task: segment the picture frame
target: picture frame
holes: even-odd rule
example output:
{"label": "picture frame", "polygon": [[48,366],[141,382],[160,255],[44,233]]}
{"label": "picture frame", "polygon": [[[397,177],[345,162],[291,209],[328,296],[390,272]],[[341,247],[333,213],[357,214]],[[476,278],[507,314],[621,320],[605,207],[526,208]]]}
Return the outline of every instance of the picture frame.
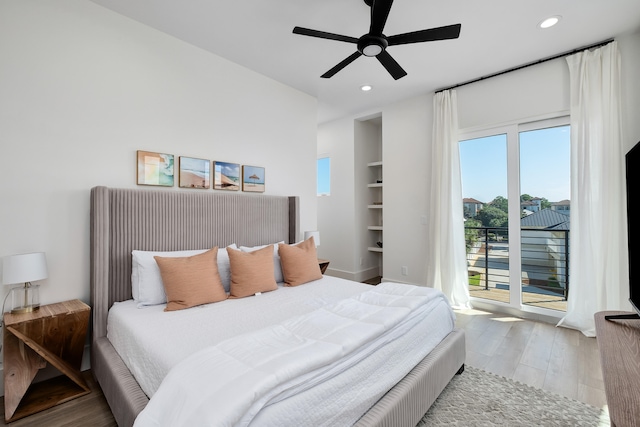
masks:
{"label": "picture frame", "polygon": [[179,188],[208,189],[210,188],[210,172],[211,162],[208,160],[190,157],[180,156],[179,159]]}
{"label": "picture frame", "polygon": [[218,190],[237,191],[240,189],[241,177],[240,165],[235,163],[231,163],[220,161],[213,161],[213,172],[214,176],[213,183],[213,189]]}
{"label": "picture frame", "polygon": [[137,167],[136,180],[138,185],[163,186],[172,187],[174,184],[174,156],[171,154],[161,153],[139,150],[137,150]]}
{"label": "picture frame", "polygon": [[245,192],[257,192],[261,193],[265,191],[265,168],[256,166],[242,165],[242,190]]}

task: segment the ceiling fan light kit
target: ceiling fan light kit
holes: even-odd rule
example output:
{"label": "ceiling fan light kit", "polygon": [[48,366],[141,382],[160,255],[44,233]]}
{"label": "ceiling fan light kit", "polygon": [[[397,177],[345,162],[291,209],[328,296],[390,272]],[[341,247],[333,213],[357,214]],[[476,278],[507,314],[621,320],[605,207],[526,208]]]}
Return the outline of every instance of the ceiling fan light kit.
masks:
{"label": "ceiling fan light kit", "polygon": [[388,45],[387,40],[383,37],[379,37],[368,34],[361,37],[358,41],[357,46],[357,50],[364,55],[368,57],[372,57],[376,56],[386,49]]}
{"label": "ceiling fan light kit", "polygon": [[358,50],[321,76],[323,78],[330,78],[362,55],[369,57],[375,57],[392,76],[396,80],[405,76],[406,72],[387,51],[387,47],[397,45],[452,39],[458,38],[461,30],[461,24],[452,25],[400,34],[388,37],[383,34],[383,30],[394,0],[363,0],[371,9],[371,21],[369,33],[358,38],[309,29],[296,26],[293,30],[294,34],[304,35],[356,44]]}

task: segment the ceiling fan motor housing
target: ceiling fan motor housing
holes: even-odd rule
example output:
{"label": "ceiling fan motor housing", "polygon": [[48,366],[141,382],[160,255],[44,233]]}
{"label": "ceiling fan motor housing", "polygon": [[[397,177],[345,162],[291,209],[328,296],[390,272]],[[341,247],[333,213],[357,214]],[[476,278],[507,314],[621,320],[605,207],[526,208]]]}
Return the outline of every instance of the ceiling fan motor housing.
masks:
{"label": "ceiling fan motor housing", "polygon": [[364,55],[369,57],[373,57],[379,54],[387,48],[388,44],[387,38],[383,36],[377,36],[369,34],[365,34],[358,40],[357,47],[358,51]]}

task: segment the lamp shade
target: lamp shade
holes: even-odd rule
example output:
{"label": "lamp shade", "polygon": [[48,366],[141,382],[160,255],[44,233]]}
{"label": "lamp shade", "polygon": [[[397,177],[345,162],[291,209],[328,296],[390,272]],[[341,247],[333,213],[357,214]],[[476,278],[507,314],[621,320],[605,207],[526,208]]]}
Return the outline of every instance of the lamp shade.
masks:
{"label": "lamp shade", "polygon": [[314,242],[316,247],[320,246],[320,235],[319,231],[305,231],[304,234],[304,240],[306,240],[312,237],[314,238]]}
{"label": "lamp shade", "polygon": [[38,280],[46,279],[48,276],[47,266],[45,253],[40,252],[35,253],[21,254],[8,256],[4,257],[2,261],[3,268],[2,271],[2,283],[6,285],[21,283],[25,283]]}

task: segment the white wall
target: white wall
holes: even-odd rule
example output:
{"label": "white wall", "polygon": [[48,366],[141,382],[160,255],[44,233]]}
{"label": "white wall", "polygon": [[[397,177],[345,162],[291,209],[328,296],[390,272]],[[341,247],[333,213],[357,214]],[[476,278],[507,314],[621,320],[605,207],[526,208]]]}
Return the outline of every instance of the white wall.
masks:
{"label": "white wall", "polygon": [[457,88],[459,125],[460,130],[502,124],[522,119],[557,113],[567,113],[569,109],[569,72],[564,57]]}
{"label": "white wall", "polygon": [[[33,251],[46,251],[50,277],[41,283],[41,303],[48,303],[77,298],[89,302],[89,188],[99,185],[136,188],[136,150],[140,149],[266,167],[266,194],[297,195],[301,198],[301,230],[315,230],[317,223],[317,201],[315,193],[316,125],[316,99],[85,0],[0,0],[0,151],[3,164],[0,170],[0,256]],[[157,191],[206,191],[176,188],[161,188]]]}
{"label": "white wall", "polygon": [[[429,160],[432,120],[432,95],[421,95],[383,108],[382,118],[384,177],[384,256],[383,263],[384,279],[419,284],[425,284],[425,264],[428,248],[426,237],[426,225],[422,224],[422,217],[426,216],[427,207],[426,198],[430,177]],[[408,275],[402,275],[402,266],[407,267]]]}
{"label": "white wall", "polygon": [[[428,169],[432,127],[432,94],[423,94],[382,108],[383,159],[384,169],[384,279],[419,284],[425,284],[425,261],[430,245],[426,240],[426,227],[422,224],[427,212],[426,196],[430,177]],[[458,88],[459,128],[469,130],[475,128],[502,124],[517,120],[569,112],[569,75],[565,59],[558,59]],[[640,33],[622,35],[617,38],[622,57],[623,103],[624,116],[623,120],[625,145],[629,148],[640,140],[640,82],[637,77],[640,67]],[[323,245],[328,245],[323,257],[335,259],[332,246],[349,247],[352,243],[345,239],[352,234],[348,229],[350,207],[346,198],[333,205],[333,210],[319,210],[319,222],[324,224]],[[358,117],[346,117],[321,128],[319,141],[338,137],[333,132],[337,122],[347,127]],[[348,140],[348,131],[340,134],[340,145],[336,145],[335,156],[352,156],[353,142]],[[334,170],[333,180],[348,186],[352,171],[340,176],[340,170]],[[332,229],[335,220],[341,222],[340,232]],[[402,266],[408,266],[408,276],[401,275]]]}
{"label": "white wall", "polygon": [[331,182],[330,195],[318,197],[318,229],[321,234],[321,244],[318,248],[319,257],[331,260],[328,270],[329,274],[350,279],[355,273],[356,260],[355,256],[356,234],[355,194],[354,155],[354,121],[350,119],[344,119],[323,124],[318,127],[317,150],[319,156],[331,158],[331,169],[330,178]]}
{"label": "white wall", "polygon": [[618,45],[621,56],[622,105],[623,135],[624,144],[627,151],[640,141],[640,80],[638,77],[640,74],[640,29],[638,32],[623,35],[618,38]]}

